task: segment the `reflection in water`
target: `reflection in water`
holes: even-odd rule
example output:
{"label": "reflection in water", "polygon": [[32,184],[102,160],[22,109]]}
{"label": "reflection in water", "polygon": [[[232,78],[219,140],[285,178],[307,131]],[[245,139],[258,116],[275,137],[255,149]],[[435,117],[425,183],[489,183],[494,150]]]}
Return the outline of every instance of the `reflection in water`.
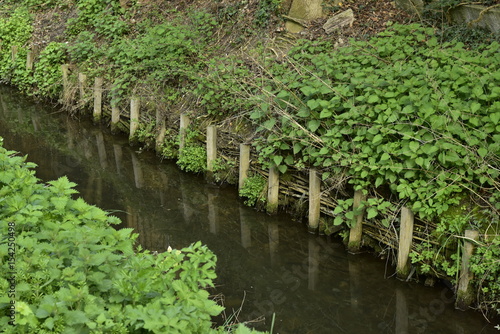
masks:
{"label": "reflection in water", "polygon": [[269,216],[242,205],[234,188],[208,186],[202,177],[181,172],[174,163],[160,162],[153,154],[130,147],[126,136],[111,136],[106,130],[102,131],[83,120],[74,120],[60,113],[24,100],[6,88],[0,91],[0,132],[5,139],[5,146],[29,155],[29,160],[38,164],[37,176],[46,181],[65,175],[78,184],[77,189],[86,201],[111,211],[123,221],[122,227],[132,227],[139,235],[138,240],[145,248],[164,252],[168,247],[181,248],[201,239],[218,257],[216,289],[210,292],[224,294],[227,315],[241,307],[237,320],[248,321],[262,317],[266,320],[256,325],[262,329],[269,329],[271,315],[276,314],[275,333],[499,333],[490,325],[486,324],[479,313],[454,311],[452,293],[443,287],[429,288],[413,283],[406,283],[393,279],[384,279],[385,264],[367,254],[348,256],[340,241],[308,235],[304,225],[291,221],[287,215]]}

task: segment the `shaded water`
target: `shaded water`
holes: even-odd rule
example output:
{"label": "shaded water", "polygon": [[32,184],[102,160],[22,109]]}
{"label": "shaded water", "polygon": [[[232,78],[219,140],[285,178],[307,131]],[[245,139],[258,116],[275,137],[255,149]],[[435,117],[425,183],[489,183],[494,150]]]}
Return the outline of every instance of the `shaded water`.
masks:
{"label": "shaded water", "polygon": [[4,139],[4,147],[28,154],[28,160],[38,164],[37,176],[46,181],[67,175],[71,181],[78,183],[77,189],[86,201],[104,208],[123,220],[121,227],[132,227],[140,234],[139,241],[147,249],[163,251],[168,247],[181,248],[201,239],[218,257],[216,288],[212,293],[222,296],[226,307],[226,316],[238,321],[261,320],[253,323],[260,329],[269,329],[273,312],[276,316],[274,333],[500,333],[477,312],[463,312],[453,309],[453,294],[444,286],[429,288],[413,282],[406,283],[393,279],[394,268],[369,254],[348,255],[339,240],[309,235],[303,225],[293,221],[286,215],[269,216],[244,206],[238,198],[234,187],[220,187],[207,184],[202,177],[181,172],[174,163],[167,161],[160,162],[153,154],[130,146],[126,137],[110,135],[107,129],[99,129],[84,119],[74,119],[46,105],[33,103],[7,87],[0,87],[0,134]]}

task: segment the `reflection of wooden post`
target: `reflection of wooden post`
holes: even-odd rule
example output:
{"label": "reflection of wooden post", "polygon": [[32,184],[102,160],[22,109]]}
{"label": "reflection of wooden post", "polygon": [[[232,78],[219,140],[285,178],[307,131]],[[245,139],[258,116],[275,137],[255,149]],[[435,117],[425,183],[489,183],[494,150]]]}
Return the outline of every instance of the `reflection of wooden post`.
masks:
{"label": "reflection of wooden post", "polygon": [[33,51],[28,51],[27,55],[26,64],[26,69],[29,71],[33,70],[33,67],[34,55]]}
{"label": "reflection of wooden post", "polygon": [[399,240],[398,260],[397,267],[397,276],[402,279],[406,279],[410,271],[411,265],[409,261],[409,254],[411,249],[413,233],[414,216],[411,210],[405,207],[402,207],[401,212],[401,218]]}
{"label": "reflection of wooden post", "polygon": [[94,122],[99,122],[101,118],[102,112],[102,92],[103,78],[95,78],[94,85],[94,101],[93,118]]}
{"label": "reflection of wooden post", "polygon": [[474,250],[474,244],[473,242],[478,240],[479,236],[479,232],[472,230],[465,230],[465,238],[463,250],[461,267],[459,280],[458,284],[457,295],[455,306],[457,309],[464,310],[468,309],[471,304],[474,300],[474,292],[471,283],[473,279],[473,275],[469,268],[469,262]]}
{"label": "reflection of wooden post", "polygon": [[207,195],[208,197],[207,201],[208,205],[208,217],[210,228],[210,232],[213,234],[217,234],[218,230],[217,222],[218,212],[218,208],[216,204],[214,203],[217,196],[209,192]]}
{"label": "reflection of wooden post", "polygon": [[156,109],[156,122],[158,129],[158,133],[155,139],[155,149],[157,153],[157,154],[161,154],[166,133],[166,125],[165,118],[160,109]]}
{"label": "reflection of wooden post", "polygon": [[247,218],[245,213],[246,213],[247,208],[240,206],[240,216],[241,236],[241,241],[243,248],[247,248],[251,246],[251,230],[248,223]]}
{"label": "reflection of wooden post", "polygon": [[96,135],[96,138],[98,153],[101,168],[106,169],[107,167],[107,156],[104,142],[103,133],[99,131]]}
{"label": "reflection of wooden post", "polygon": [[315,233],[318,229],[320,217],[320,212],[321,180],[316,170],[312,168],[309,173],[309,210],[308,223],[309,221],[308,229],[310,233]]}
{"label": "reflection of wooden post", "polygon": [[248,176],[248,172],[250,164],[250,146],[245,144],[240,144],[239,169],[239,179],[238,188],[240,192],[243,187],[245,181]]}
{"label": "reflection of wooden post", "polygon": [[118,174],[121,174],[122,158],[123,155],[121,146],[117,144],[113,144],[114,155],[115,157],[116,169]]}
{"label": "reflection of wooden post", "polygon": [[206,152],[207,150],[207,176],[210,181],[213,181],[213,170],[215,161],[217,158],[217,128],[212,125],[207,127]]}
{"label": "reflection of wooden post", "polygon": [[277,223],[270,223],[268,226],[269,244],[269,248],[271,264],[274,265],[276,262],[276,255],[278,250],[279,242],[279,227]]}
{"label": "reflection of wooden post", "polygon": [[131,150],[132,161],[132,165],[133,167],[135,184],[136,188],[142,188],[143,186],[143,175],[139,160],[135,152]]}
{"label": "reflection of wooden post", "polygon": [[267,205],[266,209],[268,213],[272,214],[277,212],[278,207],[279,185],[279,170],[274,166],[269,168],[268,187],[268,192]]}
{"label": "reflection of wooden post", "polygon": [[134,136],[139,126],[139,117],[140,117],[139,113],[140,107],[140,102],[137,98],[133,98],[130,102],[130,125],[129,129],[130,131],[129,136],[129,140],[134,140]]}
{"label": "reflection of wooden post", "polygon": [[[349,238],[348,247],[349,252],[358,252],[361,246],[362,232],[362,223],[364,216],[364,211],[356,215],[355,214],[353,225],[350,230]],[[366,197],[361,190],[357,190],[354,195],[353,210],[357,210],[359,207],[362,201],[364,201]]]}
{"label": "reflection of wooden post", "polygon": [[186,132],[188,127],[190,123],[190,118],[185,114],[181,114],[180,119],[179,141],[179,152],[180,154],[185,145],[186,137]]}
{"label": "reflection of wooden post", "polygon": [[78,83],[80,98],[81,101],[83,101],[85,96],[85,87],[87,76],[84,74],[80,72],[78,74]]}
{"label": "reflection of wooden post", "polygon": [[352,255],[349,255],[348,258],[349,277],[350,295],[351,307],[353,310],[357,310],[359,306],[360,300],[360,291],[361,291],[359,287],[360,283],[360,277],[362,274],[361,266],[359,262],[361,259],[357,257],[353,257]]}
{"label": "reflection of wooden post", "polygon": [[395,333],[408,334],[409,332],[409,326],[408,307],[405,294],[399,287],[396,291],[396,328]]}
{"label": "reflection of wooden post", "polygon": [[315,290],[317,284],[319,272],[320,252],[320,246],[318,242],[317,242],[315,238],[310,237],[308,241],[308,266],[309,264],[308,271],[308,290]]}

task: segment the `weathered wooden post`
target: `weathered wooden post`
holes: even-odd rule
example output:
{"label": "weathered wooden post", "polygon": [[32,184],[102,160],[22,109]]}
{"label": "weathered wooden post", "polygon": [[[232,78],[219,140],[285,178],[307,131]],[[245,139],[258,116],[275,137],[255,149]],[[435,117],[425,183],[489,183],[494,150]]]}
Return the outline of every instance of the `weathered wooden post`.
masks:
{"label": "weathered wooden post", "polygon": [[467,310],[474,300],[474,292],[471,283],[473,279],[473,274],[470,270],[469,265],[470,259],[473,253],[474,249],[474,242],[478,240],[479,236],[479,232],[472,230],[466,230],[462,258],[460,274],[458,285],[457,293],[457,297],[455,305],[456,308],[462,310]]}
{"label": "weathered wooden post", "polygon": [[206,141],[207,163],[207,177],[209,181],[213,181],[214,177],[213,172],[215,160],[217,159],[217,129],[215,125],[211,125],[207,127],[206,134]]}
{"label": "weathered wooden post", "polygon": [[[363,211],[354,216],[353,226],[351,227],[349,235],[348,247],[348,251],[352,253],[356,253],[360,250],[362,237],[362,224],[364,216],[364,209]],[[366,197],[361,190],[357,190],[354,195],[353,210],[357,210],[361,204],[366,198]]]}
{"label": "weathered wooden post", "polygon": [[160,109],[156,109],[156,122],[158,129],[158,133],[155,139],[155,149],[157,153],[157,154],[161,154],[162,148],[163,150],[163,145],[166,134],[166,125],[165,118]]}
{"label": "weathered wooden post", "polygon": [[140,110],[140,103],[139,99],[133,97],[130,101],[130,115],[129,138],[130,142],[135,140],[134,136],[139,126]]}
{"label": "weathered wooden post", "polygon": [[309,204],[308,227],[308,231],[311,233],[316,233],[318,229],[320,217],[320,211],[321,189],[321,179],[315,169],[311,169],[309,173]]}
{"label": "weathered wooden post", "polygon": [[18,51],[18,46],[16,45],[12,45],[11,48],[11,58],[12,62],[15,62],[16,60],[17,55]]}
{"label": "weathered wooden post", "polygon": [[188,128],[191,121],[189,117],[185,114],[184,113],[180,115],[180,120],[179,139],[179,153],[180,155],[185,145],[187,128]]}
{"label": "weathered wooden post", "polygon": [[272,166],[269,170],[268,185],[267,203],[266,210],[269,214],[273,214],[277,212],[278,207],[279,187],[279,171],[276,166]]}
{"label": "weathered wooden post", "polygon": [[103,78],[100,78],[96,77],[94,83],[94,99],[93,118],[94,122],[98,122],[101,120],[102,110],[102,94]]}
{"label": "weathered wooden post", "polygon": [[68,77],[69,73],[69,65],[67,64],[62,64],[61,67],[63,83],[63,102],[65,103],[69,103],[70,98],[69,85],[69,81]]}
{"label": "weathered wooden post", "polygon": [[414,217],[413,213],[410,209],[406,207],[402,207],[401,211],[399,240],[399,244],[397,266],[397,277],[401,279],[406,279],[410,273],[411,265],[409,261],[409,254],[411,249],[413,233]]}
{"label": "weathered wooden post", "polygon": [[240,192],[244,185],[244,183],[248,176],[248,172],[250,165],[250,146],[246,144],[240,144],[239,166],[239,175],[238,190],[239,188]]}
{"label": "weathered wooden post", "polygon": [[26,65],[26,70],[30,71],[33,70],[34,54],[34,52],[33,51],[29,51],[27,52]]}
{"label": "weathered wooden post", "polygon": [[78,75],[78,84],[80,99],[83,102],[85,95],[85,87],[87,76],[83,73],[79,72]]}

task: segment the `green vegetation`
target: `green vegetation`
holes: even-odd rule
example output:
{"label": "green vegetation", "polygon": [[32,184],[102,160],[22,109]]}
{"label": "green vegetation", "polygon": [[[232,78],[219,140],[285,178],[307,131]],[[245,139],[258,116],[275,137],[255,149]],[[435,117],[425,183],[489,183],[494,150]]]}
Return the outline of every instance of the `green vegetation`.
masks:
{"label": "green vegetation", "polygon": [[246,198],[245,203],[246,205],[253,206],[258,203],[263,204],[266,202],[266,196],[265,192],[267,184],[266,179],[259,175],[250,175],[244,182],[242,189],[239,190],[239,196]]}
{"label": "green vegetation", "polygon": [[[500,148],[500,44],[489,37],[477,42],[480,31],[439,30],[421,25],[388,25],[387,30],[368,40],[351,42],[337,50],[328,39],[298,40],[292,50],[282,50],[275,42],[245,43],[245,36],[256,36],[266,31],[281,10],[281,2],[273,0],[259,1],[249,18],[253,33],[237,26],[238,39],[223,29],[245,19],[246,2],[204,9],[193,6],[186,9],[160,8],[153,0],[148,13],[135,0],[123,5],[119,0],[77,0],[65,2],[63,6],[75,5],[78,13],[65,26],[68,43],[50,42],[41,53],[33,71],[25,69],[24,62],[30,37],[32,17],[27,9],[11,1],[13,10],[0,19],[0,31],[3,41],[0,57],[0,79],[17,85],[25,92],[55,99],[60,96],[61,76],[58,66],[68,60],[91,79],[101,75],[110,86],[106,98],[120,104],[132,94],[148,102],[147,113],[152,114],[156,109],[166,110],[174,130],[179,112],[187,112],[197,125],[220,120],[234,132],[252,138],[263,169],[274,165],[283,174],[315,167],[326,181],[336,175],[345,175],[347,191],[362,190],[368,197],[355,212],[350,198],[340,198],[324,229],[333,230],[334,225],[350,225],[355,214],[363,210],[371,223],[396,231],[399,225],[394,213],[403,205],[410,207],[418,219],[432,231],[424,236],[427,240],[413,250],[413,260],[420,265],[419,271],[453,279],[457,272],[463,233],[467,229],[475,229],[488,236],[479,241],[477,256],[473,260],[482,305],[498,310],[498,284],[494,279],[500,270],[497,250],[500,208],[499,158]],[[180,153],[176,133],[169,128],[160,155],[178,158],[177,164],[185,171],[206,172],[206,153],[200,132],[193,126]],[[265,180],[258,175],[248,179],[240,193],[250,206],[264,201]],[[136,138],[152,142],[155,125],[142,124]],[[57,5],[50,1],[24,0],[31,9]],[[456,5],[456,0],[444,0],[434,5],[444,8]],[[218,160],[216,173],[234,168]],[[12,59],[10,46],[18,46],[18,58]]]}
{"label": "green vegetation", "polygon": [[[119,219],[114,217],[74,196],[74,184],[64,177],[43,185],[34,175],[33,164],[25,162],[25,158],[0,146],[0,214],[1,228],[0,255],[2,265],[0,287],[4,291],[14,290],[13,295],[3,293],[0,299],[0,325],[5,333],[226,333],[226,328],[212,329],[211,317],[219,314],[224,309],[212,300],[205,289],[214,286],[216,256],[199,242],[181,250],[175,250],[154,254],[135,245],[136,234],[132,234],[132,229],[114,229],[111,225],[120,223]],[[15,327],[8,324],[11,319],[7,315],[11,301],[15,301],[16,310]],[[234,333],[248,333],[251,331],[240,326]],[[14,272],[15,284],[11,281]]]}

